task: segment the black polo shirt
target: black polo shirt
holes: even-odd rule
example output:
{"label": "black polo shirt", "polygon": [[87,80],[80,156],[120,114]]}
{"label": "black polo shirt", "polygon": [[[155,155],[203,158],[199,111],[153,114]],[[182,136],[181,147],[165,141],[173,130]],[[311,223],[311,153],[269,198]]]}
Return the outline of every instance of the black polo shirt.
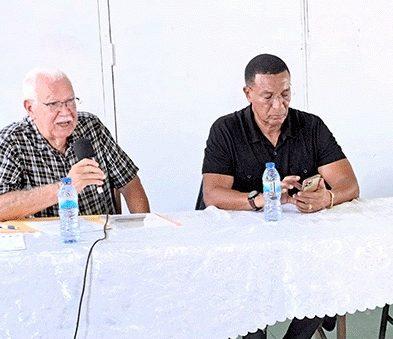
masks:
{"label": "black polo shirt", "polygon": [[290,175],[299,175],[301,180],[318,173],[318,167],[343,159],[345,155],[328,128],[318,116],[290,108],[287,117],[282,126],[277,145],[275,148],[261,131],[255,121],[251,105],[239,111],[221,117],[212,125],[205,150],[202,173],[214,173],[228,175],[234,177],[233,189],[242,192],[249,192],[253,190],[262,191],[262,176],[266,162],[274,162],[281,178]]}

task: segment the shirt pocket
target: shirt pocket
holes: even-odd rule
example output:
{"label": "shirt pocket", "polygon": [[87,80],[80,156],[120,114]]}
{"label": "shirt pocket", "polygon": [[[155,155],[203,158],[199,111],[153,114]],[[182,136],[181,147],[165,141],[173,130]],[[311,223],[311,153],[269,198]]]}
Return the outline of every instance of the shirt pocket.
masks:
{"label": "shirt pocket", "polygon": [[296,175],[301,177],[300,183],[305,179],[318,173],[318,170],[316,164],[316,159],[313,153],[304,146],[299,145],[298,147],[292,148],[289,157],[289,171],[290,175]]}
{"label": "shirt pocket", "polygon": [[261,167],[256,161],[252,161],[249,159],[244,161],[237,166],[235,179],[234,178],[234,183],[233,188],[242,192],[249,192],[255,190],[262,191],[262,176],[263,172]]}

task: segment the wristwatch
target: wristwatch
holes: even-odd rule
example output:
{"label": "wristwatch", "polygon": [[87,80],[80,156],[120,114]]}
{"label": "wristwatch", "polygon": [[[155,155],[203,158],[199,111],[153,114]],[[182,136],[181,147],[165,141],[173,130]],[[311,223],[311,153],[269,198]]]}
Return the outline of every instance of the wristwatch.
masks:
{"label": "wristwatch", "polygon": [[262,209],[262,207],[257,207],[255,203],[255,198],[261,193],[255,190],[248,193],[248,201],[250,205],[254,211],[258,211]]}

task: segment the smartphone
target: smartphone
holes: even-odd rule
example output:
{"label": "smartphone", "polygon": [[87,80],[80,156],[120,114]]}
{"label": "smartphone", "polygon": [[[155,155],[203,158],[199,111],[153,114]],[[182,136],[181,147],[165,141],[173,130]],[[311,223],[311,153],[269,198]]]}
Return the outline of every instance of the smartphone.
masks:
{"label": "smartphone", "polygon": [[304,179],[303,183],[302,184],[302,191],[308,191],[312,192],[317,190],[319,182],[321,178],[321,176],[322,175],[318,174],[311,177]]}

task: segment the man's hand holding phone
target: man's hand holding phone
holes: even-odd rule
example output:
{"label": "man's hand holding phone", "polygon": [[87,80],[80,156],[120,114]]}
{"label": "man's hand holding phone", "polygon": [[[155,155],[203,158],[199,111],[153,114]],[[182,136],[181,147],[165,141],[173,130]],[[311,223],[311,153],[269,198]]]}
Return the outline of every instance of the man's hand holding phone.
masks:
{"label": "man's hand holding phone", "polygon": [[302,184],[301,191],[294,195],[293,198],[298,209],[300,211],[304,213],[309,213],[318,211],[325,208],[329,203],[330,199],[330,195],[327,191],[324,180],[319,174],[312,177],[305,179]]}

